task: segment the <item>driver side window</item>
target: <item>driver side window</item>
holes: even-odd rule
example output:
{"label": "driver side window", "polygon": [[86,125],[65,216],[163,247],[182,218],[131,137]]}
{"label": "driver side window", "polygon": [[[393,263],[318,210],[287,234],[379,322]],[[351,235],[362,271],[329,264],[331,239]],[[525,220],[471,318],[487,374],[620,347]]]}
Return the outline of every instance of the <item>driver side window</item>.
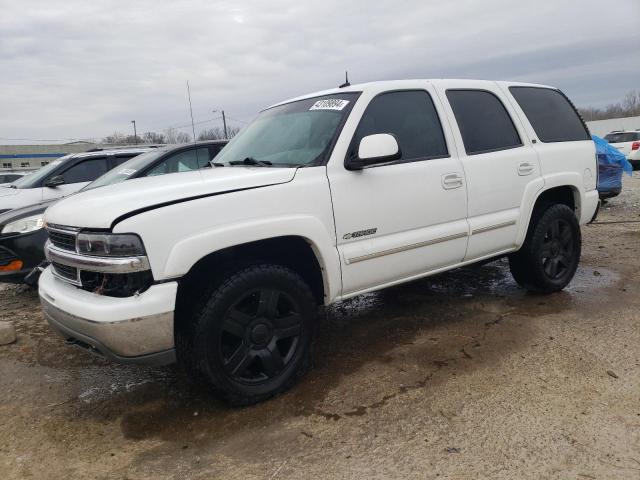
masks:
{"label": "driver side window", "polygon": [[384,93],[377,96],[369,104],[357,128],[352,145],[351,155],[357,155],[358,147],[362,138],[369,135],[384,133],[391,134],[396,137],[402,155],[400,161],[411,161],[447,157],[448,151],[440,120],[430,95],[425,90],[407,90]]}
{"label": "driver side window", "polygon": [[201,148],[193,149],[176,153],[166,158],[147,172],[145,176],[156,176],[171,173],[176,173],[195,170],[206,167],[210,161],[209,150],[206,146]]}

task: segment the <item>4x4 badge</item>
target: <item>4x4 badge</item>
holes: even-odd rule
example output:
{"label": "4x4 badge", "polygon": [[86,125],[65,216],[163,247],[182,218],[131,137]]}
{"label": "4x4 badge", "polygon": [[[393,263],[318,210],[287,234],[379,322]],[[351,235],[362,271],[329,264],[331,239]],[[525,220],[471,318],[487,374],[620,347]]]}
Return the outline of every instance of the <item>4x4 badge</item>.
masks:
{"label": "4x4 badge", "polygon": [[372,228],[349,233],[345,234],[343,237],[344,240],[348,240],[354,238],[371,235],[375,234],[377,231],[377,226],[376,228]]}

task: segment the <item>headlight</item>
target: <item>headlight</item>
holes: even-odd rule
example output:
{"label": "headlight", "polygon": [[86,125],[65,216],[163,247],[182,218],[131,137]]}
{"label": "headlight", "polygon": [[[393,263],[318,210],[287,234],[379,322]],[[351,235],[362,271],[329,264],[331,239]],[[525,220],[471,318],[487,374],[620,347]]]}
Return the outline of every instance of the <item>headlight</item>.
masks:
{"label": "headlight", "polygon": [[43,228],[43,213],[41,213],[36,215],[25,217],[7,224],[2,228],[2,234],[17,233],[21,234],[30,232],[38,230]]}
{"label": "headlight", "polygon": [[89,233],[79,233],[77,240],[78,252],[82,254],[98,256],[111,256],[118,257],[141,256],[145,255],[144,247],[140,238],[134,234]]}

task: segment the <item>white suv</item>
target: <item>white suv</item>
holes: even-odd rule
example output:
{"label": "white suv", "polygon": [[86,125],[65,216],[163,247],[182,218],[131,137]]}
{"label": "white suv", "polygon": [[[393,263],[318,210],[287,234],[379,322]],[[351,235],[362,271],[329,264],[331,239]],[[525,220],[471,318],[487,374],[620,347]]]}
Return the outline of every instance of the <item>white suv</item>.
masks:
{"label": "white suv", "polygon": [[610,144],[624,154],[627,159],[632,165],[634,169],[640,168],[640,131],[615,131],[608,134],[604,137]]}
{"label": "white suv", "polygon": [[598,204],[595,149],[586,127],[567,98],[554,87],[508,82],[460,80],[406,80],[348,86],[295,98],[263,110],[214,160],[217,168],[127,182],[78,194],[51,207],[44,216],[51,236],[46,252],[52,264],[40,278],[39,292],[46,319],[62,336],[90,350],[122,362],[162,364],[180,360],[195,377],[206,380],[227,401],[240,405],[260,401],[288,388],[308,366],[318,306],[490,258],[508,255],[515,280],[527,289],[547,294],[565,288],[577,269],[581,247],[580,225],[592,219]]}

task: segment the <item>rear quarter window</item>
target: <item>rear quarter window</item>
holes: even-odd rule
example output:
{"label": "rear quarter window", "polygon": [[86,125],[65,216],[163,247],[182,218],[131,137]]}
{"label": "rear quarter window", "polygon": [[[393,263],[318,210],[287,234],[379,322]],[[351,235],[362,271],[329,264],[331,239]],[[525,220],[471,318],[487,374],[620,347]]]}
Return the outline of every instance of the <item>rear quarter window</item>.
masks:
{"label": "rear quarter window", "polygon": [[559,91],[547,88],[535,87],[515,87],[508,87],[511,93],[527,117],[540,141],[545,143],[587,140],[591,140],[588,130],[577,112],[566,96]]}

